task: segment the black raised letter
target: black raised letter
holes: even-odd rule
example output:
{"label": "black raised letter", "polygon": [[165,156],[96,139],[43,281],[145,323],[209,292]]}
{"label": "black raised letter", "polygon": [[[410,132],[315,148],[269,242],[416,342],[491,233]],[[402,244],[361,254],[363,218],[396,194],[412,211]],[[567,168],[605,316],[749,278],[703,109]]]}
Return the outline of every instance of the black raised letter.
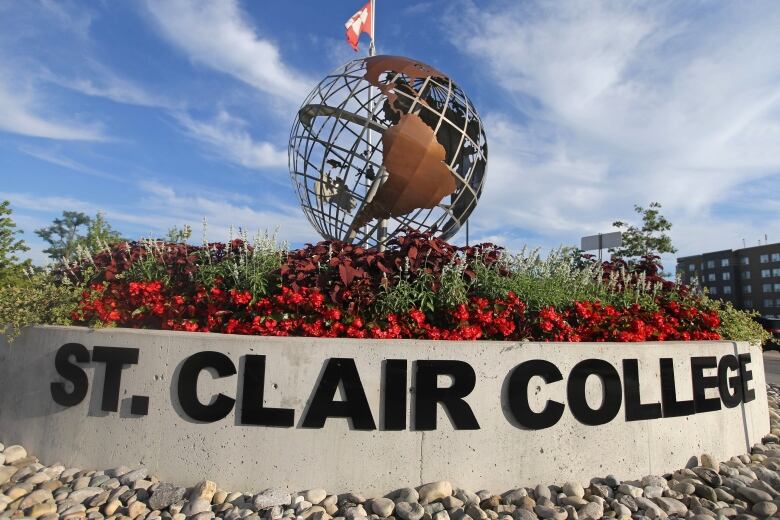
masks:
{"label": "black raised letter", "polygon": [[204,422],[214,422],[222,419],[228,415],[233,408],[235,400],[219,392],[213,403],[205,405],[198,400],[197,393],[197,385],[198,377],[201,371],[208,368],[215,369],[219,377],[226,377],[236,374],[236,369],[229,357],[222,353],[214,351],[205,351],[194,354],[186,359],[181,367],[177,384],[177,390],[179,402],[184,412],[192,419]]}
{"label": "black raised letter", "polygon": [[241,416],[241,423],[245,424],[265,426],[290,427],[294,426],[294,410],[285,408],[267,408],[263,406],[265,375],[265,355],[245,355],[243,382],[243,392]]}
{"label": "black raised letter", "polygon": [[[577,363],[570,373],[567,384],[567,400],[573,416],[585,425],[597,425],[604,424],[612,420],[618,414],[622,401],[622,388],[620,378],[616,369],[608,361],[597,359],[587,359]],[[586,381],[591,374],[600,377],[603,387],[603,396],[600,408],[596,409],[591,408],[587,402],[585,392]]]}
{"label": "black raised letter", "polygon": [[[318,385],[315,390],[308,410],[301,426],[309,428],[322,428],[328,417],[350,418],[352,427],[358,430],[376,430],[375,423],[354,360],[350,358],[331,358],[328,362]],[[339,402],[332,399],[341,383],[345,400]]]}
{"label": "black raised letter", "polygon": [[691,415],[695,413],[695,405],[693,400],[683,401],[677,401],[675,383],[673,358],[660,358],[660,371],[663,411],[664,417],[673,417]]}
{"label": "black raised letter", "polygon": [[383,398],[384,408],[382,429],[387,430],[398,431],[406,429],[407,391],[407,361],[403,359],[387,359],[384,364],[384,381]]}
{"label": "black raised letter", "polygon": [[[414,428],[421,431],[435,430],[437,421],[437,403],[441,403],[448,414],[455,429],[470,430],[479,429],[479,425],[470,407],[464,399],[474,389],[476,382],[476,376],[474,370],[468,363],[461,361],[437,360],[416,361],[416,391],[415,395]],[[437,381],[439,375],[450,375],[454,381],[450,387],[439,388]]]}
{"label": "black raised letter", "polygon": [[532,360],[521,363],[513,370],[510,376],[506,398],[513,418],[523,427],[536,430],[550,427],[557,423],[562,416],[565,406],[561,403],[556,401],[548,400],[542,412],[535,412],[530,408],[528,398],[528,386],[530,379],[534,376],[539,376],[548,384],[562,380],[562,375],[560,371],[553,363],[543,360]]}
{"label": "black raised letter", "polygon": [[123,366],[137,364],[139,356],[139,349],[133,348],[94,346],[92,356],[92,361],[105,363],[105,376],[101,406],[101,410],[109,412],[116,412],[118,409],[119,397],[121,382],[121,374]]}
{"label": "black raised letter", "polygon": [[70,392],[66,391],[65,383],[61,382],[57,382],[51,383],[50,388],[52,397],[55,402],[63,406],[74,406],[82,402],[86,396],[89,384],[87,375],[85,371],[74,363],[69,360],[72,355],[77,363],[89,363],[90,359],[89,351],[83,345],[76,343],[68,343],[59,348],[55,357],[55,367],[59,375],[72,384],[74,389]]}
{"label": "black raised letter", "polygon": [[753,380],[752,371],[747,369],[746,365],[751,362],[751,355],[748,353],[744,354],[739,354],[738,357],[740,369],[742,388],[743,402],[746,403],[755,399],[755,394],[754,390],[748,389],[748,382]]}
{"label": "black raised letter", "polygon": [[[742,401],[742,388],[740,372],[740,365],[738,359],[733,355],[726,355],[721,358],[718,368],[718,378],[720,395],[724,405],[728,408],[732,408],[738,406]],[[728,375],[729,369],[737,373],[729,379]],[[733,394],[728,390],[733,388]]]}
{"label": "black raised letter", "polygon": [[706,369],[712,369],[717,367],[717,359],[713,356],[707,357],[691,357],[691,363],[692,383],[694,400],[696,412],[697,413],[721,410],[721,403],[720,398],[705,398],[705,392],[707,388],[718,388],[718,376],[704,376],[702,372]]}
{"label": "black raised letter", "polygon": [[637,359],[623,359],[623,375],[625,398],[625,413],[626,421],[633,421],[655,419],[662,417],[662,411],[661,404],[657,402],[641,404],[640,387]]}

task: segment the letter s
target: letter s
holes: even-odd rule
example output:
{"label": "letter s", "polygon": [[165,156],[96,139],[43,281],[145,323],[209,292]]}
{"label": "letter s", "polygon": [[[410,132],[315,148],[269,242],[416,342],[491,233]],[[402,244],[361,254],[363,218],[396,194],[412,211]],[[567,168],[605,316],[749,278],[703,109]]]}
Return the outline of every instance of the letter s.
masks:
{"label": "letter s", "polygon": [[53,382],[50,387],[53,400],[60,405],[70,407],[77,405],[83,401],[88,391],[89,383],[86,372],[80,367],[70,360],[71,356],[75,357],[75,361],[79,363],[89,363],[90,359],[90,353],[83,345],[76,343],[68,343],[58,349],[55,359],[55,367],[59,375],[72,384],[74,389],[69,393],[64,382]]}

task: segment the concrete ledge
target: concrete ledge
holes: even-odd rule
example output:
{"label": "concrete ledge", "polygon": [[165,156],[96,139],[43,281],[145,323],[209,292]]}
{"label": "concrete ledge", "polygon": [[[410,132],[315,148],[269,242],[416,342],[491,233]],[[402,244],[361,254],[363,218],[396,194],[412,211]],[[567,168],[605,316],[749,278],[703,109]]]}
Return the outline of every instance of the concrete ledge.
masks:
{"label": "concrete ledge", "polygon": [[650,343],[646,344],[446,342],[251,337],[120,329],[92,330],[74,327],[32,327],[12,344],[0,343],[0,441],[22,444],[46,462],[89,467],[144,465],[165,479],[188,485],[207,477],[232,490],[282,486],[295,490],[323,487],[335,492],[385,493],[400,486],[446,479],[463,488],[500,491],[541,482],[584,481],[611,473],[624,480],[683,468],[692,456],[707,452],[720,461],[744,452],[770,430],[761,347],[731,342]]}

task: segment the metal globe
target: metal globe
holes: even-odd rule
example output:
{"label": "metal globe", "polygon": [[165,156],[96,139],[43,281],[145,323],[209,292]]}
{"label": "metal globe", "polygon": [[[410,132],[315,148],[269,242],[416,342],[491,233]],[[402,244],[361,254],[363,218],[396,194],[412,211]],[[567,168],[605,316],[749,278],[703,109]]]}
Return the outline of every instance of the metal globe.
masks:
{"label": "metal globe", "polygon": [[465,222],[476,206],[484,185],[487,162],[487,142],[481,121],[473,105],[463,92],[450,78],[424,63],[399,56],[372,56],[351,61],[325,77],[311,92],[299,110],[292,128],[289,145],[289,166],[292,180],[308,220],[324,238],[371,246],[382,245],[404,228],[431,232],[445,239],[452,237]]}

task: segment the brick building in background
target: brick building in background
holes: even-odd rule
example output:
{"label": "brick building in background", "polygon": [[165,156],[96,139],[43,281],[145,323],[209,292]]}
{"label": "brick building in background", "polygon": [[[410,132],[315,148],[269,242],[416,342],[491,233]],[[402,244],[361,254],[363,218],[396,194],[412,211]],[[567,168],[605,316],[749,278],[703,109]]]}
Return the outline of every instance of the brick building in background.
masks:
{"label": "brick building in background", "polygon": [[780,242],[734,250],[725,250],[678,258],[676,270],[678,275],[684,283],[691,283],[694,279],[698,279],[699,286],[708,288],[710,297],[730,301],[737,309],[755,310],[765,317],[780,317]]}

